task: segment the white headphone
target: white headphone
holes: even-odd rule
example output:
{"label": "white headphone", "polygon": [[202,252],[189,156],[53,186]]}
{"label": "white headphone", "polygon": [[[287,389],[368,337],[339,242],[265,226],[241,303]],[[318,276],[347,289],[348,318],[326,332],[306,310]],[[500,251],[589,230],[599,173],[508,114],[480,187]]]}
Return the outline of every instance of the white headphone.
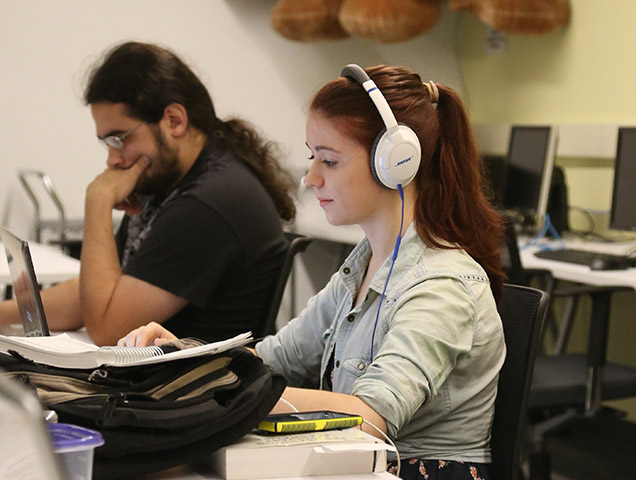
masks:
{"label": "white headphone", "polygon": [[373,176],[380,185],[392,189],[397,189],[398,185],[405,186],[414,178],[419,168],[421,156],[421,149],[418,137],[411,128],[403,124],[398,124],[394,115],[388,103],[376,85],[359,65],[349,64],[341,71],[341,76],[353,79],[363,87],[373,102],[379,113],[385,126],[375,139],[370,154],[370,163]]}

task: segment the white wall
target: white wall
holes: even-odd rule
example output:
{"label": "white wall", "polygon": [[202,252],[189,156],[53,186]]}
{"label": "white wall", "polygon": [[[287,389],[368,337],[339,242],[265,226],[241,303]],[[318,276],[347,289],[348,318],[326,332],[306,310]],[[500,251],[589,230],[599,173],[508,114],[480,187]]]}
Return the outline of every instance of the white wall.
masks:
{"label": "white wall", "polygon": [[[32,0],[26,1],[0,0],[0,109],[2,113],[0,179],[0,221],[22,235],[29,236],[33,208],[17,183],[16,168],[42,169],[51,176],[61,195],[68,217],[82,217],[84,188],[104,166],[105,153],[95,140],[94,126],[88,109],[82,104],[81,97],[86,70],[108,46],[129,39],[156,42],[173,49],[191,65],[209,88],[220,116],[239,115],[258,125],[268,137],[280,143],[287,163],[303,169],[305,157],[303,108],[311,95],[320,85],[338,75],[343,65],[352,62],[368,65],[382,63],[404,64],[437,81],[448,84],[462,92],[461,73],[456,52],[458,15],[445,9],[442,22],[427,34],[397,45],[381,45],[364,39],[351,39],[307,44],[287,41],[270,28],[269,15],[275,0],[137,0],[98,2],[82,0]],[[44,205],[43,217],[55,218],[55,211],[51,205]]]}

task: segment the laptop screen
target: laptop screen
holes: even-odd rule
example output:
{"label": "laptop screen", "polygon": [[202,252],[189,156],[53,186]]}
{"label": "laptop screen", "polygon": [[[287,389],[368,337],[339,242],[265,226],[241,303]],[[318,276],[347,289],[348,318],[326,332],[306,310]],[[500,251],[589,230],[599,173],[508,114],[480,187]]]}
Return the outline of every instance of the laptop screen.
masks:
{"label": "laptop screen", "polygon": [[20,313],[25,336],[48,336],[49,332],[29,249],[27,242],[23,241],[4,228],[0,228],[0,233],[6,254],[14,291]]}

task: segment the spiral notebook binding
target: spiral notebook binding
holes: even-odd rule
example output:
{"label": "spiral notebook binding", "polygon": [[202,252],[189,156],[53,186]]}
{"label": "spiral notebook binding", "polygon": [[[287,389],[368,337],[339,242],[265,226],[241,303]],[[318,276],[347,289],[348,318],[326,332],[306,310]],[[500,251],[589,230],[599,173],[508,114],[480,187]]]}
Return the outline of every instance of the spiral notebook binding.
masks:
{"label": "spiral notebook binding", "polygon": [[163,350],[157,346],[148,346],[146,347],[102,347],[103,350],[113,353],[115,358],[115,364],[126,364],[136,362],[148,358],[160,356],[164,354]]}

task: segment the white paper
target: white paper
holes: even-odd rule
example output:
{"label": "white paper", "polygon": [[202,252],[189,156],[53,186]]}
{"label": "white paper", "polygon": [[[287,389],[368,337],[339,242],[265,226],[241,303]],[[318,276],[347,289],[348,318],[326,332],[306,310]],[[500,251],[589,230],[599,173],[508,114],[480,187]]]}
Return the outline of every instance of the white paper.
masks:
{"label": "white paper", "polygon": [[[141,350],[145,348],[158,350],[158,347],[99,347],[93,344],[72,338],[65,333],[59,335],[38,337],[10,337],[0,336],[0,351],[6,353],[10,350],[14,350],[24,357],[36,362],[64,368],[98,368],[101,364],[115,366],[128,366],[160,363],[180,359],[208,355],[224,351],[230,348],[244,345],[252,341],[251,332],[247,332],[226,340],[180,350],[164,354],[159,353],[147,358],[133,359],[118,362],[112,351],[119,351],[129,349],[132,355],[134,349]],[[148,353],[143,352],[144,356]]]}
{"label": "white paper", "polygon": [[128,363],[127,366],[160,363],[179,359],[213,354],[227,350],[234,347],[244,345],[252,341],[251,332],[246,332],[229,339],[173,352],[159,356],[147,358],[133,363]]}

